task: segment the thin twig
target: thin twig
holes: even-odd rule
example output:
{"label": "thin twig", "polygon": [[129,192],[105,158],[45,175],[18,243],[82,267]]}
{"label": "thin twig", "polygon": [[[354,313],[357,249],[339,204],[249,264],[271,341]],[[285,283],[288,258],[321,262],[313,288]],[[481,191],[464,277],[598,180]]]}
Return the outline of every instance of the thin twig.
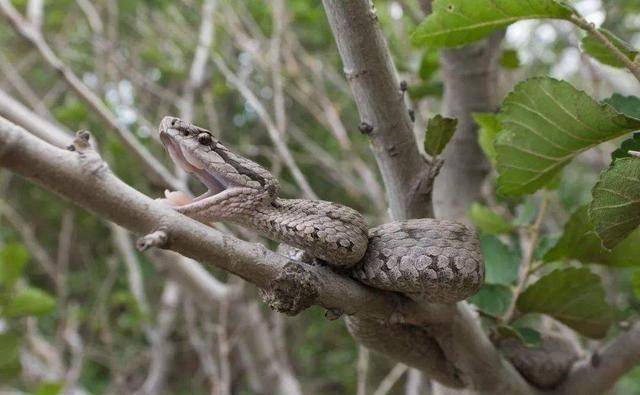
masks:
{"label": "thin twig", "polygon": [[317,199],[318,197],[311,187],[306,178],[296,163],[289,149],[281,137],[280,133],[272,119],[258,98],[242,80],[230,70],[226,63],[219,55],[215,54],[213,58],[215,64],[229,82],[236,87],[245,99],[255,110],[258,116],[266,128],[273,144],[287,166],[296,182],[303,192],[306,197],[312,199]]}
{"label": "thin twig", "polygon": [[603,44],[610,52],[613,55],[625,65],[638,81],[640,81],[640,64],[636,63],[630,59],[605,36],[593,23],[589,22],[583,17],[574,13],[571,17],[571,21],[576,25],[586,31]]}
{"label": "thin twig", "polygon": [[534,255],[540,235],[541,225],[546,214],[549,202],[548,194],[544,193],[537,216],[533,224],[527,229],[521,230],[521,242],[526,245],[523,249],[522,261],[519,270],[518,281],[513,293],[513,298],[507,310],[501,320],[503,322],[508,323],[514,318],[517,298],[523,290],[531,273],[539,267],[534,264]]}
{"label": "thin twig", "polygon": [[53,51],[45,41],[40,32],[22,17],[8,0],[0,0],[0,8],[13,27],[16,32],[34,46],[48,65],[58,72],[77,95],[85,101],[105,123],[121,140],[128,148],[155,177],[166,186],[178,190],[182,189],[183,184],[172,175],[168,171],[136,138],[131,132],[122,126],[101,99],[91,91]]}
{"label": "thin twig", "polygon": [[397,363],[394,367],[384,378],[376,390],[372,395],[384,395],[388,394],[391,389],[404,373],[407,371],[408,367],[401,363]]}
{"label": "thin twig", "polygon": [[367,387],[369,364],[370,355],[370,351],[365,347],[359,344],[358,348],[357,371],[357,395],[367,395]]}
{"label": "thin twig", "polygon": [[57,287],[63,286],[57,285],[60,280],[57,274],[55,260],[48,254],[46,249],[42,246],[36,237],[32,227],[22,216],[4,201],[0,199],[0,215],[4,216],[7,221],[20,235],[24,243],[36,261]]}

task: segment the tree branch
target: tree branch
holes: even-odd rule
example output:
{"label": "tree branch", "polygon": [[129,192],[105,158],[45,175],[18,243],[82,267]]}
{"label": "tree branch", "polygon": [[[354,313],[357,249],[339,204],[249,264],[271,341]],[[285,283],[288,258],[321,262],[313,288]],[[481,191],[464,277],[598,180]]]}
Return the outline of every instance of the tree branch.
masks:
{"label": "tree branch", "polygon": [[459,119],[457,130],[444,153],[445,163],[435,183],[434,198],[436,212],[438,217],[467,222],[466,213],[471,203],[480,199],[482,185],[491,168],[477,141],[477,131],[478,127],[473,118],[474,112],[493,112],[497,110],[497,80],[498,74],[497,55],[504,32],[498,32],[488,39],[467,47],[443,50],[441,60],[445,87],[443,109],[444,115]]}
{"label": "tree branch", "polygon": [[[363,121],[372,124],[371,144],[384,178],[392,214],[395,219],[432,216],[431,179],[426,175],[431,173],[430,167],[419,154],[409,118],[408,111],[400,94],[396,73],[375,15],[368,0],[356,0],[347,2],[335,0],[322,0],[342,58],[346,75],[349,81]],[[458,380],[468,387],[494,393],[530,394],[535,392],[510,365],[501,359],[465,303],[459,303],[451,321],[447,325],[425,328],[432,335],[448,361],[456,368]],[[461,193],[456,191],[450,198]]]}
{"label": "tree branch", "polygon": [[120,139],[123,143],[140,161],[145,168],[163,184],[174,189],[181,189],[184,185],[177,179],[158,161],[147,150],[130,131],[120,125],[111,112],[98,96],[93,93],[53,51],[45,41],[40,32],[20,15],[8,0],[0,0],[0,9],[13,27],[16,32],[34,46],[39,52],[45,62],[62,76],[64,80],[74,92],[92,108],[105,123]]}
{"label": "tree branch", "polygon": [[282,138],[283,131],[278,130],[276,125],[258,98],[241,79],[236,76],[229,68],[226,63],[217,53],[213,58],[213,61],[229,83],[236,87],[244,98],[254,109],[267,130],[268,134],[278,153],[284,161],[296,182],[307,198],[314,199],[318,198],[302,172],[295,161],[289,149]]}
{"label": "tree branch", "polygon": [[[270,251],[261,245],[241,241],[182,215],[138,192],[115,177],[96,153],[89,149],[73,152],[52,147],[0,117],[0,165],[89,210],[101,217],[116,223],[138,234],[147,234],[164,226],[168,236],[167,247],[184,255],[202,262],[207,262],[241,277],[264,289],[269,289],[291,262],[286,257]],[[310,274],[317,289],[315,304],[351,315],[423,325],[429,323],[449,321],[453,306],[437,305],[423,306],[402,296],[375,290],[364,286],[327,268],[304,265],[304,270]]]}
{"label": "tree branch", "polygon": [[0,89],[0,116],[4,117],[28,130],[33,134],[53,145],[60,147],[64,147],[71,143],[71,132],[56,125],[39,116],[14,99],[7,93]]}
{"label": "tree branch", "polygon": [[323,4],[341,56],[346,77],[349,82],[363,123],[371,127],[370,132],[367,127],[363,128],[369,135],[372,149],[383,176],[392,217],[398,219],[432,217],[431,188],[430,167],[418,151],[410,117],[400,91],[398,77],[384,38],[377,22],[377,17],[368,0],[343,1],[339,0],[323,0]]}
{"label": "tree branch", "polygon": [[613,44],[609,38],[602,33],[593,23],[587,21],[584,17],[574,14],[571,17],[571,21],[576,25],[586,31],[605,46],[609,51],[613,55],[622,62],[638,81],[640,81],[640,65],[627,57],[622,51]]}
{"label": "tree branch", "polygon": [[580,363],[576,364],[573,370],[565,381],[554,393],[560,395],[570,395],[574,394],[589,395],[602,394],[612,387],[620,378],[640,362],[640,322],[636,322],[628,331],[620,335],[599,351]]}

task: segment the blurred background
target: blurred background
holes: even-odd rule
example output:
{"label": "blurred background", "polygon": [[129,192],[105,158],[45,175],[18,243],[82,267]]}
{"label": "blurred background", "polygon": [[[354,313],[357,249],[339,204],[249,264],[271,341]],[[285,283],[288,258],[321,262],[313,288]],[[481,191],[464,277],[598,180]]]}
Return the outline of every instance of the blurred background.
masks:
{"label": "blurred background", "polygon": [[[1,0],[0,7],[0,114],[31,129],[55,145],[64,145],[75,130],[90,129],[103,157],[122,180],[151,197],[161,197],[166,181],[143,165],[122,136],[133,136],[165,169],[175,170],[157,140],[156,127],[164,115],[181,116],[215,132],[228,146],[266,166],[280,179],[284,197],[316,197],[349,205],[365,214],[371,226],[389,220],[382,183],[365,135],[357,131],[360,121],[323,8],[316,0],[139,0]],[[313,308],[296,317],[285,317],[267,309],[252,286],[225,273],[169,253],[138,254],[131,235],[0,168],[0,260],[1,298],[7,298],[10,280],[26,302],[0,314],[0,393],[50,394],[194,394],[217,393],[252,394],[413,394],[422,379],[417,373],[361,348],[353,342],[342,321],[326,321],[323,309]],[[596,98],[639,92],[628,72],[599,64],[579,51],[580,32],[566,22],[524,21],[509,27],[500,52],[500,98],[524,77],[545,74],[564,79]],[[401,78],[409,84],[406,99],[415,110],[415,130],[420,140],[427,119],[441,110],[443,86],[437,51],[412,46],[408,37],[425,15],[416,0],[376,1],[377,14]],[[548,245],[573,210],[590,200],[591,189],[615,144],[585,154],[566,169],[553,206],[555,221],[548,225]],[[571,3],[587,18],[640,48],[640,2],[636,0],[583,0]],[[488,234],[482,240],[488,260],[518,259],[516,245]],[[616,394],[640,393],[640,369],[634,370],[617,385]],[[630,289],[631,272],[622,270],[608,278],[624,291]],[[630,291],[618,300],[621,311],[638,309],[638,298]],[[527,216],[531,202],[508,202],[513,214]],[[241,228],[220,226],[244,239],[267,242]],[[200,193],[202,187],[178,172],[175,180]]]}

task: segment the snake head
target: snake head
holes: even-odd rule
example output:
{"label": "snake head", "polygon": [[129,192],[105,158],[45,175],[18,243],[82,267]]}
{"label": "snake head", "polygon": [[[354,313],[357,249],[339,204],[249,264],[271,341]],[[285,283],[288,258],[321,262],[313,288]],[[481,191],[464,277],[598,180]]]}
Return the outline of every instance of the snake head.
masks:
{"label": "snake head", "polygon": [[279,183],[264,167],[231,151],[220,142],[210,131],[174,117],[165,117],[161,122],[159,128],[160,139],[174,162],[187,172],[196,176],[209,190],[194,199],[182,192],[165,192],[167,201],[176,210],[200,220],[218,220],[234,217],[252,209],[257,205],[269,204],[278,197]]}

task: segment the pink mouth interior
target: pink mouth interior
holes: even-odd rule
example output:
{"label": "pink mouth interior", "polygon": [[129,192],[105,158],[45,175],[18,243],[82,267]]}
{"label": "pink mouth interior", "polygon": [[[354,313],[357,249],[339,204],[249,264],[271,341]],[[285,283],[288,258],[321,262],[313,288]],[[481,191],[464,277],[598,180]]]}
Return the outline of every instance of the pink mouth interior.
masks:
{"label": "pink mouth interior", "polygon": [[161,133],[161,139],[173,161],[183,168],[188,173],[193,174],[209,189],[199,197],[192,198],[183,191],[165,191],[166,200],[173,206],[184,206],[216,195],[228,189],[232,184],[226,180],[221,176],[213,172],[199,159],[189,152],[189,151],[166,134]]}

